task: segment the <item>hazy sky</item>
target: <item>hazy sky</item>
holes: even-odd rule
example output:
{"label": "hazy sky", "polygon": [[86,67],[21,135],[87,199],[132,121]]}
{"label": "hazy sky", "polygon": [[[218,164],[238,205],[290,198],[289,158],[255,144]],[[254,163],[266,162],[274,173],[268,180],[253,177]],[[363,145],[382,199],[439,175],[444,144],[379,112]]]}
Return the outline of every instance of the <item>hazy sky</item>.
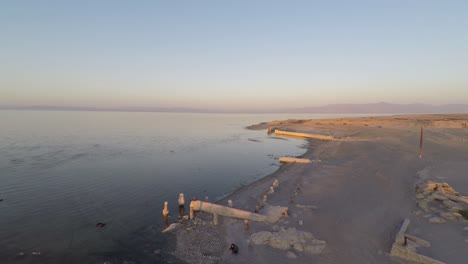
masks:
{"label": "hazy sky", "polygon": [[363,1],[139,1],[36,1],[0,1],[0,105],[117,106],[178,106],[212,108],[229,108],[296,107],[322,105],[332,103],[366,103],[383,101],[397,103],[468,103],[468,1],[413,0]]}

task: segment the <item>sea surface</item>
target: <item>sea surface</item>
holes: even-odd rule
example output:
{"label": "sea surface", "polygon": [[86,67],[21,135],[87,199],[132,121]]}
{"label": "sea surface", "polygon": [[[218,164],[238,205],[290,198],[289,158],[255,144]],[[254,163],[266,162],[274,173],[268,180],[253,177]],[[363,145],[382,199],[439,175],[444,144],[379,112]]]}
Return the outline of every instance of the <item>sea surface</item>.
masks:
{"label": "sea surface", "polygon": [[[145,113],[106,112],[40,111],[0,111],[0,263],[124,263],[140,263],[179,262],[167,254],[175,242],[171,236],[161,234],[163,224],[161,212],[164,201],[168,200],[173,222],[177,217],[177,200],[179,192],[185,193],[186,201],[195,196],[216,201],[242,186],[250,183],[275,171],[279,167],[278,157],[285,155],[297,156],[305,153],[306,141],[294,139],[280,139],[268,136],[265,131],[246,130],[246,126],[266,121],[294,118],[311,118],[340,117],[349,115],[235,114]],[[103,228],[96,227],[96,223],[106,223]]]}

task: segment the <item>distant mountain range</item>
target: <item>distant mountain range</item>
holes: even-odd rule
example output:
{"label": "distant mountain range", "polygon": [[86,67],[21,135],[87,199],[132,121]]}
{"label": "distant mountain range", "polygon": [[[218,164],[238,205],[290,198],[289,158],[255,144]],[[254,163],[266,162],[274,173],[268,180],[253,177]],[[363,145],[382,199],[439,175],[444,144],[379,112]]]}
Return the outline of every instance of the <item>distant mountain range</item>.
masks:
{"label": "distant mountain range", "polygon": [[436,114],[459,113],[468,113],[468,104],[450,104],[440,105],[418,104],[395,104],[381,102],[383,103],[357,104],[331,104],[323,106],[295,108],[276,108],[261,110],[246,109],[234,110],[210,109],[189,108],[179,107],[170,108],[156,107],[110,107],[106,108],[92,107],[74,107],[52,106],[0,106],[0,110],[37,110],[60,111],[112,111],[135,112],[168,112],[191,113],[322,113],[320,114],[345,113],[384,114]]}

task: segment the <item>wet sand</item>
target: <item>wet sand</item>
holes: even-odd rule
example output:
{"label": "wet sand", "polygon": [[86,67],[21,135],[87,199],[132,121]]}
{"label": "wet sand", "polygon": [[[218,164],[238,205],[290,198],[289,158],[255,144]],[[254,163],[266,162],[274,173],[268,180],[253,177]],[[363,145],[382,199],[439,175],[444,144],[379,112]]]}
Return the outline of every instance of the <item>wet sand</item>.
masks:
{"label": "wet sand", "polygon": [[[269,127],[299,132],[332,135],[340,139],[335,141],[309,139],[308,151],[301,157],[321,161],[307,164],[283,164],[277,172],[238,190],[218,203],[226,205],[228,199],[233,200],[235,208],[253,211],[256,205],[262,204],[262,196],[267,193],[274,179],[279,179],[279,188],[266,199],[268,204],[289,207],[289,216],[274,224],[250,222],[248,231],[241,220],[220,217],[220,225],[213,225],[211,215],[199,212],[195,221],[186,221],[176,230],[177,248],[173,254],[189,263],[412,263],[388,255],[404,218],[412,220],[407,232],[433,243],[431,247],[418,249],[418,252],[447,263],[467,263],[468,253],[468,221],[462,218],[448,219],[442,224],[429,223],[428,218],[439,217],[442,209],[430,208],[425,211],[419,208],[415,184],[428,181],[445,182],[463,195],[468,195],[468,115],[422,115],[418,116],[398,116],[317,120],[289,120],[258,124],[248,128],[265,130]],[[257,245],[252,242],[251,235],[262,230],[274,233],[293,229],[312,233],[315,239],[327,242],[324,250],[315,254],[297,248],[279,249],[266,245]],[[424,128],[423,158],[419,160],[419,141],[421,124]],[[239,253],[234,255],[228,249],[232,242],[239,246]],[[421,171],[425,172],[421,178]]]}

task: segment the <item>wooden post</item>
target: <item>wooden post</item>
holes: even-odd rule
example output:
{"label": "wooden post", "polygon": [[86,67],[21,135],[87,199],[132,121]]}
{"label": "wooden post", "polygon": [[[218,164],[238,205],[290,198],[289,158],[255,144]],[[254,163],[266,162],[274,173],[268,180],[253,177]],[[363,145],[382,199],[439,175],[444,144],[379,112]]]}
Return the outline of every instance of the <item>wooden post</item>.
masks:
{"label": "wooden post", "polygon": [[244,221],[244,230],[248,230],[249,228],[249,221],[250,220],[246,219]]}
{"label": "wooden post", "polygon": [[420,141],[419,154],[419,158],[422,159],[422,155],[423,139],[423,128],[421,124],[420,135]]}
{"label": "wooden post", "polygon": [[168,224],[168,215],[169,217],[168,203],[166,200],[164,203],[164,207],[162,213],[164,222],[167,227]]}
{"label": "wooden post", "polygon": [[213,214],[213,219],[214,225],[218,225],[218,214],[216,213]]}
{"label": "wooden post", "polygon": [[278,179],[275,179],[272,186],[275,188],[279,187],[279,183]]}
{"label": "wooden post", "polygon": [[191,202],[189,210],[189,217],[192,221],[194,218],[194,208]]}
{"label": "wooden post", "polygon": [[181,193],[180,192],[178,200],[179,208],[179,219],[182,219],[184,217],[185,211],[185,204],[184,206],[185,202],[184,195],[185,194]]}

